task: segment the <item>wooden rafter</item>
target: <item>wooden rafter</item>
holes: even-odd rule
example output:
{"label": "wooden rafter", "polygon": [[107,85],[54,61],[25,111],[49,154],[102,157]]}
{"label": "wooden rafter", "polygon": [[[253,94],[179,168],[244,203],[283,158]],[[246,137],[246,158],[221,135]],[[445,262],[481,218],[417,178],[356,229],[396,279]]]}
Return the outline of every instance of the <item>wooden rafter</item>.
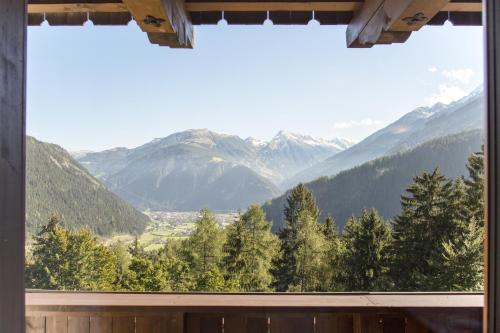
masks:
{"label": "wooden rafter", "polygon": [[[346,34],[347,47],[369,47],[380,42],[384,44],[388,43],[405,41],[412,31],[417,31],[438,13],[448,6],[449,0],[367,0],[348,26]],[[393,35],[397,37],[406,36],[406,38],[396,38],[392,41],[387,39],[388,34]]]}
{"label": "wooden rafter", "polygon": [[161,36],[162,33],[167,38],[163,38],[166,42],[160,45],[175,47],[193,47],[194,40],[193,35],[193,28],[188,15],[185,10],[183,0],[122,0],[134,18],[141,29],[149,35]]}
{"label": "wooden rafter", "polygon": [[417,30],[438,12],[460,12],[473,13],[482,11],[482,3],[458,2],[450,3],[446,0],[383,0],[349,1],[315,1],[311,2],[303,1],[296,2],[286,1],[220,1],[214,2],[202,0],[196,2],[183,0],[129,0],[102,2],[87,2],[83,0],[79,2],[65,3],[69,0],[46,0],[37,0],[35,4],[28,3],[28,10],[31,22],[39,22],[33,24],[40,24],[46,16],[64,14],[71,15],[88,13],[90,18],[101,17],[97,15],[125,15],[127,17],[113,22],[128,22],[131,16],[135,19],[142,30],[147,33],[150,41],[155,44],[181,48],[193,48],[193,28],[191,24],[191,12],[199,16],[202,12],[233,12],[254,14],[258,12],[317,12],[356,13],[348,28],[347,39],[349,47],[368,47],[374,44],[382,44],[401,43],[408,39],[412,31]]}

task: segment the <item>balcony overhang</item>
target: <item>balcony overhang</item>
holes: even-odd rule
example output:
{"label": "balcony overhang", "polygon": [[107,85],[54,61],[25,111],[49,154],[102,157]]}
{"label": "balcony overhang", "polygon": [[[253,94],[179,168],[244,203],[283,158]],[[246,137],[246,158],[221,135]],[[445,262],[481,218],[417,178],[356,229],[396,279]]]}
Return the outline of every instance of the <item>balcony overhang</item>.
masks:
{"label": "balcony overhang", "polygon": [[405,42],[413,32],[426,25],[442,25],[447,21],[455,25],[482,25],[482,0],[389,0],[341,1],[329,0],[312,2],[308,1],[259,1],[237,0],[225,1],[208,0],[28,0],[28,24],[39,25],[46,20],[51,25],[81,25],[90,20],[96,25],[127,25],[133,18],[143,32],[147,33],[150,43],[177,48],[192,48],[194,44],[193,26],[216,24],[223,19],[229,24],[262,25],[268,19],[277,25],[306,25],[313,19],[324,25],[347,25],[346,40],[348,47],[371,47],[377,44],[388,44]]}

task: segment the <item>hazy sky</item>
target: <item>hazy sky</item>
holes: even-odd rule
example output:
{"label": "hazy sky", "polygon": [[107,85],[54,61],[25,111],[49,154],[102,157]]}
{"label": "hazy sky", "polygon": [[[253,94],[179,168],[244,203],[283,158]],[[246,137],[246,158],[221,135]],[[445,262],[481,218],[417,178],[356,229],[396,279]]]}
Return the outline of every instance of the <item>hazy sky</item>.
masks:
{"label": "hazy sky", "polygon": [[482,29],[478,27],[427,27],[412,35],[407,43],[363,49],[346,49],[345,44],[345,26],[321,26],[312,22],[307,26],[230,26],[224,25],[196,27],[196,45],[194,50],[177,50],[150,45],[146,35],[133,22],[126,27],[95,27],[88,23],[85,27],[30,27],[28,38],[28,133],[42,140],[59,144],[70,150],[99,150],[119,146],[133,147],[159,137],[190,128],[206,128],[225,133],[268,140],[281,129],[325,138],[340,137],[359,140],[418,106],[429,105],[439,101],[447,103],[468,93],[482,82]]}

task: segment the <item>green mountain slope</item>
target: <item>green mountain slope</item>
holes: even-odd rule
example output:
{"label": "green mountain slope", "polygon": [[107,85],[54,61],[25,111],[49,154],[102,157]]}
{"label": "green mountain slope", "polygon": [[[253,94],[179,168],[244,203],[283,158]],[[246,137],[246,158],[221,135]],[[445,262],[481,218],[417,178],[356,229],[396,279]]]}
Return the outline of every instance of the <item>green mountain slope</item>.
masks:
{"label": "green mountain slope", "polygon": [[27,231],[31,234],[37,231],[40,226],[45,223],[51,214],[56,213],[62,217],[63,225],[72,228],[87,226],[94,232],[101,235],[109,235],[115,233],[128,233],[137,234],[143,231],[149,219],[112,193],[86,170],[82,167],[60,146],[41,142],[31,137],[27,137],[27,191],[26,195],[27,215]]}
{"label": "green mountain slope", "polygon": [[[474,130],[433,140],[422,144],[411,150],[374,160],[349,170],[344,171],[333,177],[324,177],[306,184],[313,192],[322,213],[322,220],[328,214],[334,216],[339,226],[343,227],[347,219],[353,214],[359,214],[363,208],[376,208],[385,218],[391,218],[400,212],[400,196],[411,181],[412,177],[424,171],[430,171],[437,167],[447,176],[454,177],[461,175],[466,175],[466,164],[468,156],[473,152],[479,151],[482,143],[482,131]],[[263,206],[268,218],[273,221],[273,231],[279,230],[283,223],[283,208],[287,194],[268,202]]]}

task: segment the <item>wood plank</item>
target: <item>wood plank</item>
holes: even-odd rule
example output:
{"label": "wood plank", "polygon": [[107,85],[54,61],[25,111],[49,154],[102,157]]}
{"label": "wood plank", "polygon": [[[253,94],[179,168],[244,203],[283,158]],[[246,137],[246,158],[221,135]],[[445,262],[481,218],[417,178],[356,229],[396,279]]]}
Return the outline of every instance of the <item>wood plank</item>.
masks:
{"label": "wood plank", "polygon": [[90,317],[90,333],[113,333],[113,319],[110,317]]}
{"label": "wood plank", "polygon": [[212,314],[187,314],[185,318],[186,333],[222,333],[223,328],[223,319],[222,315]]}
{"label": "wood plank", "polygon": [[247,321],[245,316],[243,315],[233,315],[231,316],[225,316],[224,319],[224,333],[247,333],[246,324]]}
{"label": "wood plank", "polygon": [[[359,11],[363,3],[360,1],[354,1],[334,2],[330,1],[322,2],[286,2],[259,1],[235,2],[221,1],[213,2],[185,2],[185,11],[192,12],[223,11],[342,11]],[[80,12],[97,13],[112,13],[129,12],[125,4],[121,3],[81,3],[49,4],[28,4],[28,13],[76,13]],[[456,2],[445,4],[441,11],[462,12],[482,12],[482,3]]]}
{"label": "wood plank", "polygon": [[127,7],[122,3],[68,3],[64,4],[28,4],[28,13],[94,13],[111,13],[128,12]]}
{"label": "wood plank", "polygon": [[43,316],[30,316],[26,317],[26,333],[45,333],[45,317]]}
{"label": "wood plank", "polygon": [[200,320],[200,333],[222,333],[222,317],[220,316],[209,316],[207,317],[201,317]]}
{"label": "wood plank", "polygon": [[33,314],[38,307],[56,307],[62,311],[77,311],[87,307],[94,310],[103,307],[118,307],[122,309],[127,306],[133,309],[137,307],[143,308],[148,307],[155,309],[159,308],[184,309],[210,308],[214,307],[223,308],[255,308],[264,307],[269,309],[274,308],[324,308],[328,309],[351,308],[399,307],[410,308],[483,308],[483,293],[475,293],[370,293],[334,294],[330,293],[296,294],[291,293],[287,294],[186,294],[164,293],[98,293],[80,292],[76,293],[66,292],[26,292],[27,311]]}
{"label": "wood plank", "polygon": [[89,333],[90,329],[90,317],[70,317],[72,316],[68,317],[68,333]]}
{"label": "wood plank", "polygon": [[388,315],[384,315],[382,316],[381,317],[381,331],[384,333],[395,333],[406,332],[406,319],[404,316]]}
{"label": "wood plank", "polygon": [[[379,317],[376,313],[362,313],[360,317],[361,321],[361,332],[364,333],[382,333],[382,324]],[[397,333],[395,332],[387,332],[390,333]]]}
{"label": "wood plank", "polygon": [[322,313],[317,315],[316,314],[316,318],[315,333],[330,333],[353,332],[353,315],[350,313]]}
{"label": "wood plank", "polygon": [[27,17],[25,0],[1,0],[0,5],[0,332],[18,333],[25,332],[24,261],[25,221],[25,121],[26,53],[26,33]]}
{"label": "wood plank", "polygon": [[135,318],[133,317],[113,317],[113,333],[135,333]]}
{"label": "wood plank", "polygon": [[354,313],[353,316],[353,333],[363,333],[362,330],[362,323],[361,314],[359,313]]}
{"label": "wood plank", "polygon": [[136,320],[136,333],[160,333],[162,328],[161,325],[164,318],[162,317],[137,317]]}
{"label": "wood plank", "polygon": [[362,2],[187,2],[185,5],[186,10],[190,12],[221,11],[356,11],[360,9],[362,5]]}
{"label": "wood plank", "polygon": [[[432,1],[424,0],[366,0],[362,8],[357,13],[349,25],[346,32],[347,47],[370,47],[378,42],[380,37],[383,32],[408,32],[417,31],[448,4],[449,0],[436,0]],[[388,43],[387,38],[381,43]],[[391,42],[398,42],[398,40],[390,41]]]}
{"label": "wood plank", "polygon": [[415,317],[411,315],[410,314],[407,318],[406,323],[406,329],[405,333],[428,333],[428,331],[425,325],[419,320]]}
{"label": "wood plank", "polygon": [[240,315],[234,315],[224,316],[224,333],[267,333],[269,329],[268,321],[269,323],[268,316],[262,315],[248,315],[242,314]]}
{"label": "wood plank", "polygon": [[480,2],[475,3],[465,2],[462,3],[458,2],[451,2],[447,4],[446,4],[444,8],[442,8],[442,11],[461,12],[482,12],[483,4]]}
{"label": "wood plank", "polygon": [[46,332],[49,333],[68,333],[68,317],[66,316],[48,316],[46,319]]}
{"label": "wood plank", "polygon": [[307,314],[300,315],[278,314],[272,314],[270,317],[270,333],[314,333],[314,316]]}
{"label": "wood plank", "polygon": [[186,333],[200,333],[201,331],[201,321],[199,316],[187,315],[186,314],[185,321]]}
{"label": "wood plank", "polygon": [[164,320],[162,323],[162,332],[173,333],[183,333],[184,331],[184,313],[180,312],[169,312],[164,315]]}

